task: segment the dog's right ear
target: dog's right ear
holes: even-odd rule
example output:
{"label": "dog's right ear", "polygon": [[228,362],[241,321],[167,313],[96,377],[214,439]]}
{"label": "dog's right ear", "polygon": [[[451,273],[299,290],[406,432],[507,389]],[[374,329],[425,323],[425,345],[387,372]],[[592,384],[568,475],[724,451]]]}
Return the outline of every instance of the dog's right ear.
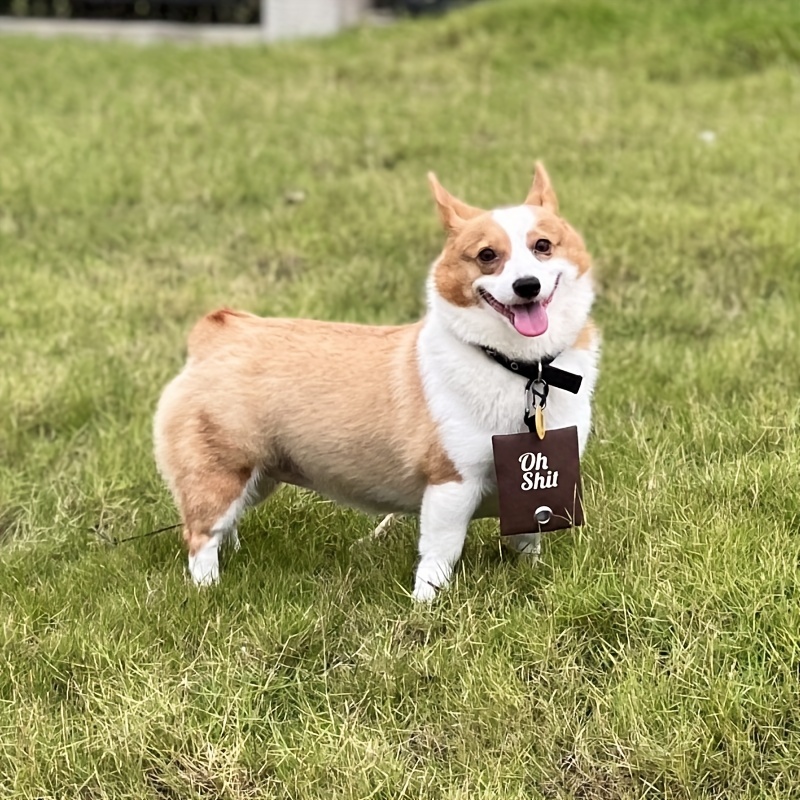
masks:
{"label": "dog's right ear", "polygon": [[483,210],[470,206],[452,195],[441,185],[433,172],[428,172],[428,179],[433,195],[438,207],[440,217],[445,228],[451,235],[462,228],[465,222],[482,214]]}
{"label": "dog's right ear", "polygon": [[535,170],[533,182],[525,202],[526,205],[540,206],[555,214],[558,214],[558,202],[556,194],[549,176],[543,164],[538,160],[535,165]]}

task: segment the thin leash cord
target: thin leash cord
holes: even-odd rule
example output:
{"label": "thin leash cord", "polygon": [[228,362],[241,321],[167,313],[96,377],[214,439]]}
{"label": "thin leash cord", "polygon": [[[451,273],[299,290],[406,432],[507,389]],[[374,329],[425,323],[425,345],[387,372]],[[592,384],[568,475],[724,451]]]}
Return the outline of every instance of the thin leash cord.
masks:
{"label": "thin leash cord", "polygon": [[127,537],[120,539],[110,537],[95,528],[88,529],[114,546],[127,542],[139,539],[146,538],[181,527],[182,523],[176,523],[171,525],[165,526],[145,533]]}

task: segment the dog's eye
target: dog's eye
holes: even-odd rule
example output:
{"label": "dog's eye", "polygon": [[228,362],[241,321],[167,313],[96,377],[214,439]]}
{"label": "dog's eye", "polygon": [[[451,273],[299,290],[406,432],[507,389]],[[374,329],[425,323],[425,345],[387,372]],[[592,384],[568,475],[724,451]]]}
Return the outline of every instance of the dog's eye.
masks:
{"label": "dog's eye", "polygon": [[538,239],[534,244],[533,248],[534,252],[541,254],[549,254],[552,249],[552,244],[549,240],[545,239]]}
{"label": "dog's eye", "polygon": [[482,262],[487,264],[493,261],[497,258],[497,254],[492,248],[486,247],[481,250],[478,254],[478,259]]}

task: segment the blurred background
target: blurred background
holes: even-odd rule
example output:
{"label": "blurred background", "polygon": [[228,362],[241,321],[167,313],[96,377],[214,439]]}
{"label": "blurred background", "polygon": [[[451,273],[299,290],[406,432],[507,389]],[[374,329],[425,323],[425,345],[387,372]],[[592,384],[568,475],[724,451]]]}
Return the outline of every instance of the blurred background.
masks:
{"label": "blurred background", "polygon": [[0,0],[0,14],[23,18],[99,19],[167,21],[189,23],[209,23],[266,25],[271,14],[292,14],[312,22],[329,17],[337,18],[340,25],[361,21],[372,13],[417,15],[445,11],[470,0],[158,0],[19,0]]}

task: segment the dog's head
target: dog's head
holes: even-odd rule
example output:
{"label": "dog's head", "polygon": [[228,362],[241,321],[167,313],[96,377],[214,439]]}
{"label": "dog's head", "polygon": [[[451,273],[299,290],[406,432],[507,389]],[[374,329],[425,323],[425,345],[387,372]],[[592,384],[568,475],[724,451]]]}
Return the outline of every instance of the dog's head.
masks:
{"label": "dog's head", "polygon": [[590,273],[591,259],[580,236],[558,213],[557,199],[549,177],[543,166],[537,162],[533,183],[523,205],[487,211],[472,207],[452,196],[430,172],[429,179],[447,236],[443,252],[433,265],[429,287],[429,299],[434,312],[442,314],[450,329],[464,341],[493,348],[510,356],[535,359],[559,353],[573,343],[586,322],[594,296]]}

